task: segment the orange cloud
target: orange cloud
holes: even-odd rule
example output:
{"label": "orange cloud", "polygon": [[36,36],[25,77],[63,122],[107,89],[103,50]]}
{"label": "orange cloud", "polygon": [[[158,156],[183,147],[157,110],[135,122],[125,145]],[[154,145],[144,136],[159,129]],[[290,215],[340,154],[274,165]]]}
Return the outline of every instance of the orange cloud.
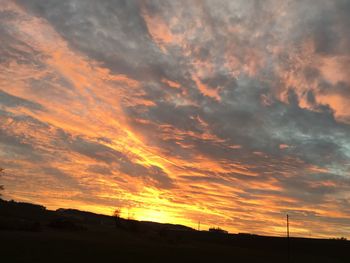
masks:
{"label": "orange cloud", "polygon": [[193,75],[193,80],[194,80],[198,88],[202,94],[209,97],[214,99],[218,101],[222,100],[221,99],[218,92],[218,89],[212,89],[203,84],[198,77],[194,76]]}
{"label": "orange cloud", "polygon": [[[8,2],[0,9],[12,12],[17,19],[4,20],[4,25],[12,29],[11,36],[19,42],[12,47],[17,51],[8,63],[0,63],[0,86],[8,98],[25,100],[41,106],[36,110],[20,103],[3,107],[6,114],[0,116],[1,137],[0,164],[7,165],[12,176],[6,177],[6,197],[24,201],[41,203],[50,208],[71,207],[109,214],[117,207],[122,208],[122,217],[130,215],[136,219],[180,223],[195,227],[200,220],[204,228],[218,225],[231,231],[284,235],[283,215],[289,211],[295,212],[295,234],[304,235],[308,231],[319,229],[322,224],[316,221],[321,217],[349,218],[346,213],[337,212],[341,204],[332,201],[329,196],[323,195],[321,190],[343,187],[342,183],[327,179],[317,182],[303,182],[305,173],[311,177],[331,173],[329,168],[309,164],[298,158],[284,156],[295,146],[286,140],[280,140],[275,144],[267,144],[268,151],[264,152],[261,145],[252,148],[243,135],[228,141],[222,132],[227,122],[213,127],[214,119],[222,116],[208,116],[208,120],[201,116],[204,107],[216,110],[223,102],[220,84],[213,88],[203,80],[222,73],[235,79],[242,75],[262,82],[269,78],[261,72],[268,68],[269,60],[283,57],[287,62],[274,65],[272,72],[278,76],[278,81],[269,80],[268,84],[274,85],[275,94],[261,95],[257,102],[267,107],[274,106],[275,97],[287,103],[285,92],[292,86],[301,99],[300,107],[315,110],[305,98],[305,92],[312,89],[318,103],[329,104],[339,119],[348,117],[347,99],[338,94],[324,94],[318,88],[316,81],[311,81],[303,75],[303,70],[311,65],[318,65],[322,76],[333,85],[341,81],[348,82],[348,78],[341,66],[348,60],[342,57],[319,57],[311,40],[304,41],[297,52],[288,46],[271,45],[267,48],[243,46],[246,35],[258,42],[263,33],[258,30],[251,35],[249,25],[243,23],[228,29],[232,36],[220,51],[212,41],[215,31],[212,21],[202,13],[204,6],[193,9],[201,15],[190,18],[190,24],[183,34],[175,34],[173,29],[182,24],[181,18],[164,18],[143,8],[142,14],[153,42],[164,52],[171,52],[171,46],[177,46],[176,52],[190,66],[181,70],[182,79],[178,80],[170,73],[160,73],[153,78],[147,75],[144,82],[136,73],[134,78],[125,73],[117,73],[70,45],[48,20],[33,15],[14,3]],[[161,122],[153,115],[158,103],[171,104],[167,117],[162,110],[156,112],[167,121]],[[259,126],[250,126],[242,132],[250,133],[255,129],[270,133],[268,121],[260,120]],[[303,188],[305,184],[319,200],[326,199],[325,204],[310,203]],[[178,117],[178,107],[186,118],[182,127],[170,124],[171,117]],[[328,236],[336,227],[321,228],[317,236]],[[241,122],[249,122],[250,114],[243,109],[239,114]],[[245,123],[235,122],[229,132],[234,134]],[[192,97],[190,87],[194,83],[197,89]],[[284,10],[280,9],[276,17],[284,16]],[[210,99],[200,100],[197,92]],[[228,112],[228,122],[235,117]],[[267,25],[273,21],[274,17],[266,20]],[[207,54],[202,46],[211,49]],[[309,223],[304,223],[305,218],[311,218]],[[252,104],[254,114],[259,113]],[[282,53],[287,48],[289,54]]]}

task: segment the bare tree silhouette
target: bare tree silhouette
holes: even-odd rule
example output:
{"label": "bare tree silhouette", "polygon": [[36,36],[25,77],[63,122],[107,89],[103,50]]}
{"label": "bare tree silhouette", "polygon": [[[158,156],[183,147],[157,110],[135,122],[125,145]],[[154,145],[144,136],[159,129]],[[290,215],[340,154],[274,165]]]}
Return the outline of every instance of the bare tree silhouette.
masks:
{"label": "bare tree silhouette", "polygon": [[115,220],[115,226],[118,227],[120,226],[121,210],[120,208],[116,208],[113,213],[113,216]]}
{"label": "bare tree silhouette", "polygon": [[[4,173],[4,169],[0,167],[0,178]],[[0,185],[0,191],[1,191],[4,190],[4,186],[2,185]],[[0,192],[0,196],[1,196],[1,192]]]}

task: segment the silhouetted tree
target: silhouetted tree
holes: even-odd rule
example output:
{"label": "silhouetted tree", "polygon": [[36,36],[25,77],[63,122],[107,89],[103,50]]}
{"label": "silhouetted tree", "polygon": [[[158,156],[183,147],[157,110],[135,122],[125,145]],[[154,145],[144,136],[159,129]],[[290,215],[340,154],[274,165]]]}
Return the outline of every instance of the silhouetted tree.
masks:
{"label": "silhouetted tree", "polygon": [[[3,175],[4,171],[4,169],[0,167],[0,177]],[[2,185],[0,185],[0,191],[4,190],[4,186]],[[0,198],[1,196],[1,191],[0,193]]]}
{"label": "silhouetted tree", "polygon": [[116,208],[113,213],[113,216],[115,220],[115,226],[118,227],[120,226],[121,219],[120,221],[121,215],[121,210],[120,208]]}

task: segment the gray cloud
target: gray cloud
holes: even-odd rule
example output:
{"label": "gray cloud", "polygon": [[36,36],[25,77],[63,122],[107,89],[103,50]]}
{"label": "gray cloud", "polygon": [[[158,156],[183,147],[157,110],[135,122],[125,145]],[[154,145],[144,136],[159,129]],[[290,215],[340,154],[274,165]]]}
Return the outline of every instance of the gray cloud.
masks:
{"label": "gray cloud", "polygon": [[[280,206],[294,204],[310,207],[314,205],[336,203],[343,212],[347,214],[349,182],[346,178],[349,173],[350,147],[349,138],[350,134],[349,115],[339,118],[336,106],[330,102],[330,98],[350,100],[350,80],[340,74],[349,66],[350,31],[349,0],[266,1],[200,1],[195,4],[185,1],[92,1],[74,0],[17,1],[24,9],[52,26],[67,43],[72,52],[84,56],[109,70],[111,74],[122,75],[138,81],[139,88],[113,87],[122,94],[115,100],[132,132],[141,136],[146,147],[155,148],[162,154],[179,159],[188,165],[172,164],[180,174],[169,174],[159,166],[139,164],[144,161],[112,147],[116,138],[76,134],[16,113],[0,112],[0,116],[12,118],[14,122],[42,132],[50,145],[46,148],[30,134],[15,133],[16,127],[0,127],[0,141],[12,155],[24,157],[29,155],[52,161],[55,155],[59,161],[67,161],[67,153],[90,158],[93,163],[84,169],[85,173],[114,178],[120,172],[158,188],[177,191],[179,181],[193,184],[193,192],[183,194],[187,198],[171,197],[179,203],[186,203],[191,194],[201,196],[205,190],[198,185],[206,182],[217,186],[240,187],[241,191],[234,200],[238,207],[232,208],[222,205],[223,210],[235,209],[241,213],[262,208],[246,201],[268,199],[272,196],[290,198],[290,201],[277,200],[275,204]],[[62,106],[78,101],[81,106],[73,115],[77,118],[84,116],[86,99],[79,96],[73,84],[56,72],[49,72],[43,77],[26,81],[28,92],[32,92]],[[37,70],[47,70],[44,61],[33,47],[16,38],[8,22],[0,30],[5,43],[0,48],[0,62],[3,66],[12,61],[32,66]],[[0,103],[8,110],[24,107],[31,111],[45,111],[44,106],[13,95],[1,86]],[[152,26],[147,23],[149,18],[155,19],[154,30],[164,23],[169,32],[159,31],[172,39],[167,42],[152,35]],[[199,156],[206,157],[226,171],[217,171],[195,166]],[[69,174],[48,166],[42,170],[73,185]],[[295,215],[332,222],[330,218],[323,217],[311,211],[306,212],[294,208]],[[0,12],[0,21],[17,21],[16,13]],[[264,181],[279,189],[261,189]],[[248,220],[233,216],[234,223],[243,224]],[[213,208],[218,197],[208,193]],[[98,118],[92,109],[88,114],[90,119]],[[167,80],[178,83],[172,88]],[[233,170],[232,165],[243,168]],[[113,109],[114,105],[108,105],[107,109]],[[97,104],[104,104],[102,98]]]}
{"label": "gray cloud", "polygon": [[42,172],[47,175],[52,176],[54,177],[59,184],[63,184],[64,186],[75,190],[80,189],[78,190],[83,190],[84,188],[80,186],[79,182],[74,177],[59,169],[54,167],[46,166],[41,168]]}
{"label": "gray cloud", "polygon": [[22,98],[9,94],[4,91],[0,90],[0,106],[1,104],[7,107],[24,107],[28,108],[32,110],[44,110],[43,106],[37,103],[32,102]]}
{"label": "gray cloud", "polygon": [[[137,108],[130,107],[125,110],[130,116],[149,120],[156,124],[169,124],[186,131],[202,132],[193,117],[198,116],[207,122],[214,134],[230,143],[243,145],[243,150],[267,152],[274,155],[281,154],[278,145],[284,143],[294,145],[288,152],[316,164],[324,163],[325,155],[320,153],[326,144],[334,160],[349,157],[340,144],[349,132],[349,128],[335,121],[330,111],[308,95],[319,112],[313,112],[299,107],[298,97],[291,88],[289,92],[289,105],[283,104],[272,96],[273,104],[268,107],[260,105],[261,96],[271,94],[272,88],[263,83],[241,74],[238,80],[223,71],[220,66],[224,61],[223,52],[229,50],[229,42],[236,42],[238,50],[232,54],[243,64],[247,61],[246,50],[253,48],[268,55],[267,45],[275,46],[291,40],[295,44],[311,32],[316,44],[316,52],[332,54],[338,49],[337,44],[345,34],[345,26],[348,22],[346,12],[348,5],[346,1],[336,1],[330,5],[325,2],[315,8],[315,1],[306,1],[302,3],[289,2],[289,11],[283,19],[291,24],[289,30],[284,30],[286,21],[278,25],[278,21],[266,22],[268,17],[285,4],[276,5],[276,1],[268,1],[263,4],[255,1],[248,3],[237,1],[233,3],[223,1],[219,4],[207,1],[195,9],[192,5],[177,3],[148,3],[144,5],[137,1],[120,2],[116,3],[108,1],[99,4],[89,1],[80,1],[76,0],[57,3],[53,1],[18,1],[24,6],[33,12],[45,18],[77,49],[102,62],[112,70],[139,79],[147,80],[142,98],[150,99],[157,104],[152,107]],[[181,14],[181,19],[191,24],[195,13],[201,21],[205,30],[193,32],[192,39],[187,41],[189,56],[182,56],[178,49],[172,46],[168,47],[168,54],[161,54],[153,42],[141,12],[143,6],[150,13],[161,16],[168,23],[171,16],[166,14],[172,10],[192,10]],[[200,95],[186,72],[193,72],[193,59],[212,62],[214,67],[214,74],[201,80],[211,88],[221,87],[220,94],[222,100],[220,104]],[[166,97],[172,92],[166,91],[157,83],[164,77],[175,80],[186,87],[191,101],[197,103],[199,107],[177,105]],[[225,149],[225,145],[216,145],[186,137],[184,141],[194,145],[198,151],[226,155],[233,151]],[[235,23],[245,29],[240,35],[227,35],[227,27]],[[159,141],[160,145],[171,147],[176,152],[184,151],[170,139],[165,142]],[[76,143],[72,146],[78,151],[89,151],[95,146]],[[317,69],[307,69],[308,79],[320,78]],[[345,84],[339,84],[336,89],[331,88],[332,92],[348,94]],[[181,23],[172,28],[174,34],[184,31]],[[156,126],[143,127],[152,134]],[[259,37],[251,37],[259,30],[263,31]],[[101,157],[107,161],[113,153],[107,152],[107,156]],[[269,71],[271,78],[278,78],[273,72]],[[195,49],[199,44],[200,50]]]}
{"label": "gray cloud", "polygon": [[[145,180],[149,180],[150,183],[158,187],[163,188],[170,188],[174,185],[171,179],[161,168],[153,165],[149,167],[144,166],[133,161],[127,156],[125,154],[100,143],[85,138],[79,137],[74,137],[61,131],[60,133],[69,150],[84,155],[97,161],[101,161],[107,164],[112,165],[118,165],[115,169],[128,175],[135,177],[144,178]],[[98,167],[97,172],[101,173],[100,167]],[[95,169],[96,172],[96,166]]]}

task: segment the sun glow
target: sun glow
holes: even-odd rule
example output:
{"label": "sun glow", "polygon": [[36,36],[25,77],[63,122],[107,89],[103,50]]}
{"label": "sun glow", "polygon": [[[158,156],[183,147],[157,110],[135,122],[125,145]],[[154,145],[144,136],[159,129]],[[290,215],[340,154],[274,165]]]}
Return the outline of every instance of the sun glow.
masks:
{"label": "sun glow", "polygon": [[153,208],[147,209],[141,208],[143,209],[135,209],[129,210],[135,215],[135,219],[142,221],[151,221],[155,222],[168,223],[172,221],[173,221],[174,217],[169,214],[168,212],[164,211],[159,208]]}

